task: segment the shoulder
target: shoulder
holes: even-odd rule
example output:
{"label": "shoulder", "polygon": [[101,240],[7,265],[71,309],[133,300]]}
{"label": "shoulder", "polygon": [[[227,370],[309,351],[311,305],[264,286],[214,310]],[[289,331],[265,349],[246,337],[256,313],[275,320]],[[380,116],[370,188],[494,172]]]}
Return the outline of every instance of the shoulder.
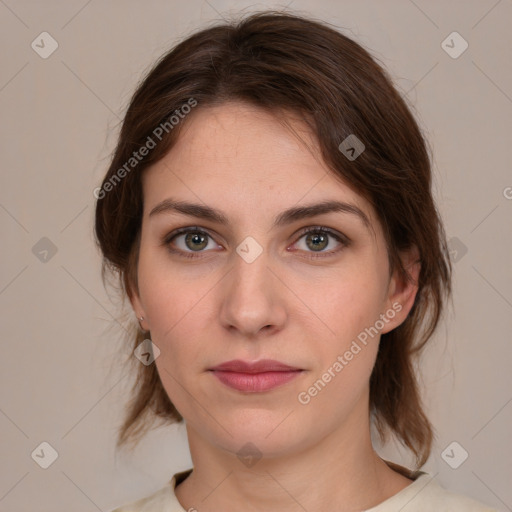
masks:
{"label": "shoulder", "polygon": [[[405,512],[497,512],[496,510],[467,496],[450,491],[442,487],[433,476],[427,473],[422,473],[415,481],[396,495],[382,504],[391,506],[390,510],[394,509],[395,505],[399,505],[400,511]],[[388,510],[388,506],[381,509],[379,506],[372,510],[380,512],[384,512]]]}
{"label": "shoulder", "polygon": [[494,509],[467,496],[450,491],[439,485],[435,480],[428,476],[431,481],[430,485],[427,485],[425,489],[425,505],[427,505],[425,512],[428,510],[435,510],[439,512],[463,511],[470,512],[496,512]]}
{"label": "shoulder", "polygon": [[185,512],[176,497],[175,492],[175,487],[191,473],[192,469],[178,472],[172,478],[165,486],[152,494],[132,502],[110,511],[111,512],[158,512],[162,511],[169,512]]}
{"label": "shoulder", "polygon": [[153,512],[161,510],[166,510],[165,507],[173,497],[172,487],[169,484],[150,495],[122,506],[110,512]]}

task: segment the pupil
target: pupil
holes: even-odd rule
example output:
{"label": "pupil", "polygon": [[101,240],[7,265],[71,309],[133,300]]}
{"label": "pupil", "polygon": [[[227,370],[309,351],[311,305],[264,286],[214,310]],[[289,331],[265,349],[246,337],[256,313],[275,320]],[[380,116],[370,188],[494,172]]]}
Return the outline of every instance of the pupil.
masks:
{"label": "pupil", "polygon": [[[313,247],[318,249],[319,247],[324,249],[325,245],[325,235],[319,234],[317,234],[319,233],[311,235],[310,241],[311,239],[313,242]],[[324,247],[320,247],[322,245],[322,241],[324,243]]]}
{"label": "pupil", "polygon": [[[197,247],[193,248],[195,247],[189,247],[193,250],[196,250],[204,248],[206,238],[202,235],[197,233],[193,234],[189,233],[186,238],[186,242],[193,242],[191,243]],[[198,245],[202,245],[199,248]]]}

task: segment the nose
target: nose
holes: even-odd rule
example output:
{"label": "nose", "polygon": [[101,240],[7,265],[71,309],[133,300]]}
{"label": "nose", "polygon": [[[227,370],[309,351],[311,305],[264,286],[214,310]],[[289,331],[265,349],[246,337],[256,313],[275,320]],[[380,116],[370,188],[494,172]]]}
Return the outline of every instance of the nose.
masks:
{"label": "nose", "polygon": [[222,291],[222,301],[220,315],[220,321],[225,328],[246,338],[252,338],[264,334],[268,335],[280,331],[285,325],[287,318],[285,303],[285,298],[286,289],[276,276],[276,272],[270,268],[268,254],[264,251],[255,260],[249,263],[235,253],[233,266],[223,280]]}

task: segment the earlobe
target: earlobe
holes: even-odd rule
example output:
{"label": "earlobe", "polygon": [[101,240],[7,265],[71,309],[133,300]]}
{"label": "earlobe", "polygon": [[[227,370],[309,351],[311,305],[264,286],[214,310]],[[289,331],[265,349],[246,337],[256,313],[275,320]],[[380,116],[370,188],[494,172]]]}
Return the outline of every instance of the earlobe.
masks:
{"label": "earlobe", "polygon": [[139,296],[137,290],[136,292],[131,285],[128,294],[131,305],[137,319],[139,323],[141,329],[145,331],[146,330],[143,324],[146,315]]}
{"label": "earlobe", "polygon": [[421,267],[419,252],[415,245],[409,250],[400,252],[400,257],[407,273],[407,277],[402,276],[396,268],[389,282],[387,303],[387,307],[395,311],[394,317],[389,322],[381,332],[383,334],[392,330],[400,325],[407,317],[414,303],[418,289],[418,284]]}

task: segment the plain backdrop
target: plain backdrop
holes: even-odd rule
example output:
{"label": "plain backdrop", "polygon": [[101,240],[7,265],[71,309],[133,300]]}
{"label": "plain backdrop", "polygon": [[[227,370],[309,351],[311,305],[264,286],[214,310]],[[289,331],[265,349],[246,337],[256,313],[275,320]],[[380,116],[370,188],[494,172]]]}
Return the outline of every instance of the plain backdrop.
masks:
{"label": "plain backdrop", "polygon": [[[150,433],[133,455],[114,451],[115,437],[132,379],[116,362],[125,349],[122,336],[126,322],[118,303],[104,290],[100,277],[100,257],[93,240],[94,188],[99,185],[109,161],[121,120],[134,87],[159,56],[188,34],[234,12],[286,7],[286,3],[215,0],[162,1],[101,0],[45,1],[0,0],[0,42],[2,47],[0,72],[1,154],[0,222],[1,232],[0,302],[2,335],[0,398],[0,511],[105,511],[160,489],[178,471],[191,467],[184,426],[161,427]],[[387,67],[399,89],[407,99],[434,150],[435,192],[450,242],[455,272],[454,304],[425,353],[421,365],[427,410],[437,430],[436,444],[425,468],[444,486],[469,495],[502,510],[512,510],[511,464],[512,389],[510,376],[512,317],[512,172],[512,73],[510,63],[512,48],[512,4],[510,0],[437,1],[416,0],[360,1],[288,1],[288,10],[326,20],[370,50]],[[410,461],[405,451],[392,444],[381,450],[382,455],[405,465]],[[43,457],[49,462],[55,450],[56,458],[46,470],[41,467]]]}

